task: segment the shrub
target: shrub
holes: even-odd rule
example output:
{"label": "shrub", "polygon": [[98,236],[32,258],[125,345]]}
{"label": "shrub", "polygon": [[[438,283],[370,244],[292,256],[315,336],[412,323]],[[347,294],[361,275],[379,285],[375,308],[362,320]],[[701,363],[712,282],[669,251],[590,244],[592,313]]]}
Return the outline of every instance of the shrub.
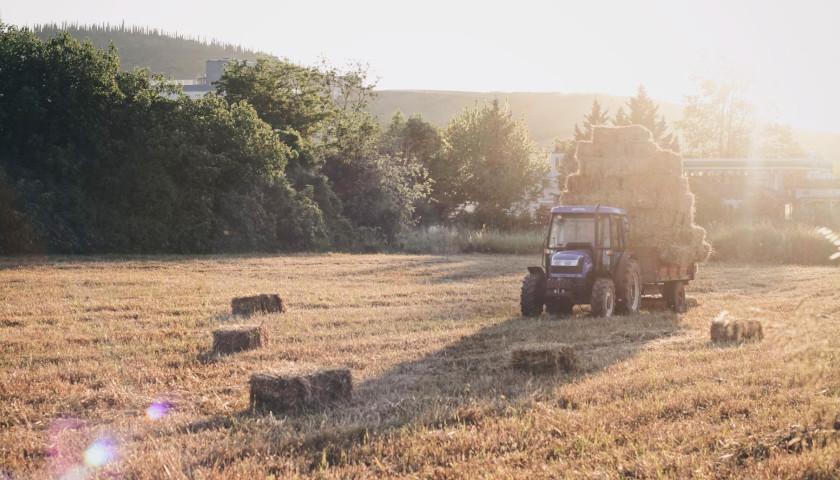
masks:
{"label": "shrub", "polygon": [[732,225],[716,225],[709,228],[709,237],[713,247],[711,261],[786,264],[806,264],[813,265],[834,263],[828,258],[838,249],[817,232],[815,228],[798,224],[751,223]]}

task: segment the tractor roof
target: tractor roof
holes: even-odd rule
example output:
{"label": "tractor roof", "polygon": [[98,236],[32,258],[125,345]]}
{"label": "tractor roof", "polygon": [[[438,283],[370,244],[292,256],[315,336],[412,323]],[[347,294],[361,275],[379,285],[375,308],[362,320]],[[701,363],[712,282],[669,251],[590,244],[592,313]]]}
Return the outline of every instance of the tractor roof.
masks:
{"label": "tractor roof", "polygon": [[551,211],[552,214],[593,214],[598,213],[605,214],[624,215],[628,214],[625,209],[600,205],[560,205],[552,208]]}

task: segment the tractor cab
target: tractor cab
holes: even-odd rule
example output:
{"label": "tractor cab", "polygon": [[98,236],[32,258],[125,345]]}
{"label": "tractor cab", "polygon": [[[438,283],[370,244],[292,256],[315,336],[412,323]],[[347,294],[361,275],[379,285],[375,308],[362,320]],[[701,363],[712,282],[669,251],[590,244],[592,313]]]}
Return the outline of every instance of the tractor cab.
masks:
{"label": "tractor cab", "polygon": [[524,316],[532,316],[541,313],[544,306],[552,314],[570,314],[575,304],[591,304],[594,316],[611,316],[614,311],[633,313],[639,310],[641,294],[641,277],[638,263],[626,249],[629,226],[626,211],[620,208],[595,205],[563,205],[552,209],[540,267],[529,267],[529,274],[523,282],[521,303]]}
{"label": "tractor cab", "polygon": [[629,228],[626,212],[619,208],[596,206],[559,206],[553,208],[544,246],[543,269],[550,276],[582,275],[590,270],[610,274],[622,257]]}

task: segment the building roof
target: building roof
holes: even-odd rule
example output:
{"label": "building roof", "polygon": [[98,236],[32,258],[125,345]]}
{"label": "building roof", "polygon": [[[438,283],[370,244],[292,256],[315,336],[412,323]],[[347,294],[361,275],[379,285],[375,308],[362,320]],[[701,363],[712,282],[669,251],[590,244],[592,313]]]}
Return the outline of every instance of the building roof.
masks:
{"label": "building roof", "polygon": [[834,169],[831,161],[818,158],[787,158],[781,159],[759,158],[684,158],[683,165],[685,170],[830,170]]}
{"label": "building roof", "polygon": [[626,215],[626,210],[620,208],[597,205],[561,205],[551,208],[551,214],[591,214],[600,213],[607,214]]}

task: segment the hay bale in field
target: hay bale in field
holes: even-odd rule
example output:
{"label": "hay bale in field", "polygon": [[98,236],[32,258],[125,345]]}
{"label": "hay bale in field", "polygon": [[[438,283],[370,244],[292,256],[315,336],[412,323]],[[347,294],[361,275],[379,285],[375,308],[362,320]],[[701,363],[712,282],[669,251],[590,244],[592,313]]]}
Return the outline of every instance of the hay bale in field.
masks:
{"label": "hay bale in field", "polygon": [[286,311],[283,301],[279,295],[275,294],[261,294],[259,295],[233,298],[231,302],[232,315],[249,316],[258,313],[281,313]]}
{"label": "hay bale in field", "polygon": [[573,348],[569,345],[557,343],[544,343],[540,344],[531,344],[519,346],[511,350],[511,365],[514,369],[534,373],[549,373],[561,371],[566,372],[571,372],[578,369],[578,362],[576,354]]}
{"label": "hay bale in field", "polygon": [[314,408],[321,408],[338,402],[350,400],[352,393],[352,376],[349,369],[342,368],[317,371],[307,375],[282,375],[274,373],[258,373],[251,376],[250,383],[250,408],[254,411],[267,411],[275,413],[291,412]]}
{"label": "hay bale in field", "polygon": [[710,329],[710,333],[711,341],[715,343],[738,343],[748,341],[759,341],[763,339],[763,329],[760,321],[751,319],[745,320],[729,318],[724,310],[712,322]]}
{"label": "hay bale in field", "polygon": [[264,326],[233,325],[219,328],[212,332],[213,338],[213,345],[212,350],[214,354],[224,355],[258,348],[267,343],[267,335]]}

